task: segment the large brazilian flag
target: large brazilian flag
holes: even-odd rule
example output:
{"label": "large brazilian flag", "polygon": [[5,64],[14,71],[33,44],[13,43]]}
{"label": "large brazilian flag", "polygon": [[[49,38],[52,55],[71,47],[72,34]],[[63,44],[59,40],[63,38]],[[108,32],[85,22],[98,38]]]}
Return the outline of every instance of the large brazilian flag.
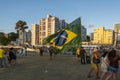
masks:
{"label": "large brazilian flag", "polygon": [[59,32],[56,36],[56,37],[51,40],[50,43],[53,43],[53,46],[59,48],[57,49],[62,49],[64,45],[66,45],[68,43],[78,35],[76,34],[75,33],[70,31],[71,30],[65,29],[66,30],[62,29],[64,30],[60,31]]}
{"label": "large brazilian flag", "polygon": [[63,29],[56,32],[55,34],[51,35],[44,39],[43,44],[52,43],[53,43],[53,46],[63,51],[73,51],[77,48],[81,46],[81,25],[82,27],[81,22],[81,18],[80,17],[78,18],[69,24]]}

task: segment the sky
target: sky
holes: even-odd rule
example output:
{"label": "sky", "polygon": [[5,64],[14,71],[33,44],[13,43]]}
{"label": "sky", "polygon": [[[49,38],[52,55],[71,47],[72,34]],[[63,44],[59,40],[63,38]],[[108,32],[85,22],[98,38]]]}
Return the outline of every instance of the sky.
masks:
{"label": "sky", "polygon": [[[88,36],[95,28],[101,27],[99,26],[104,26],[106,30],[107,29],[114,29],[114,24],[116,23],[120,23],[120,0],[0,0],[0,32],[8,33],[11,32],[15,32],[15,24],[16,24],[18,20],[22,20],[27,22],[27,25],[31,31],[31,24],[39,24],[39,22],[41,18],[45,18],[47,14],[58,17],[60,19],[65,19],[67,23],[69,23],[76,19],[76,18],[81,17],[81,21],[82,25],[83,25],[87,28],[87,32]],[[89,26],[92,25],[92,27]]]}

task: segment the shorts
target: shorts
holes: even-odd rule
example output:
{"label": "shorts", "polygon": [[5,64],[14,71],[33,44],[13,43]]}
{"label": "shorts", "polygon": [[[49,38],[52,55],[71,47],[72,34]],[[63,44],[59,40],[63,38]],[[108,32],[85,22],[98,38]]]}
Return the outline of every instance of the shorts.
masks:
{"label": "shorts", "polygon": [[92,68],[95,68],[93,69],[98,70],[98,64],[92,63],[91,64]]}
{"label": "shorts", "polygon": [[108,66],[108,71],[110,71],[116,73],[119,71],[118,68],[115,68],[111,66]]}

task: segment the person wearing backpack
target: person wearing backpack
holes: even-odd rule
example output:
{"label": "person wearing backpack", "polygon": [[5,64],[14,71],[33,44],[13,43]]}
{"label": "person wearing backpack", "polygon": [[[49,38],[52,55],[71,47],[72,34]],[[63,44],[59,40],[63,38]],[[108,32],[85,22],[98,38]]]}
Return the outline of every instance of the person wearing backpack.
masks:
{"label": "person wearing backpack", "polygon": [[86,52],[86,63],[89,64],[90,64],[91,59],[90,54],[89,52]]}

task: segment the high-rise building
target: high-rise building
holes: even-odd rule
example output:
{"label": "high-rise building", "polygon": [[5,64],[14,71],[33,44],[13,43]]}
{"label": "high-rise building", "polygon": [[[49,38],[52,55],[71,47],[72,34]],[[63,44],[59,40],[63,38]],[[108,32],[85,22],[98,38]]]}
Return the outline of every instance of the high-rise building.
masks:
{"label": "high-rise building", "polygon": [[114,41],[113,36],[113,30],[109,29],[105,29],[102,25],[101,27],[94,29],[93,43],[93,44],[106,45],[113,45],[113,39]]}
{"label": "high-rise building", "polygon": [[93,36],[94,38],[93,34],[94,35],[93,31],[91,34],[90,32],[90,41],[93,41]]}
{"label": "high-rise building", "polygon": [[87,37],[86,36],[87,31],[86,33],[86,29],[83,25],[81,28],[81,35],[82,41],[86,41]]}
{"label": "high-rise building", "polygon": [[120,45],[120,23],[116,23],[115,25],[114,23],[114,33],[115,37],[114,38],[114,44],[115,46]]}
{"label": "high-rise building", "polygon": [[39,25],[37,24],[32,24],[31,31],[31,45],[39,45]]}
{"label": "high-rise building", "polygon": [[67,26],[67,22],[66,24],[65,20],[60,20],[60,29],[62,29]]}
{"label": "high-rise building", "polygon": [[46,15],[48,16],[45,18],[40,19],[40,34],[39,32],[40,36],[39,40],[40,39],[39,41],[41,45],[42,43],[42,42],[44,39],[45,38],[48,36],[53,34],[60,29],[60,25],[59,20],[58,18],[50,15]]}

